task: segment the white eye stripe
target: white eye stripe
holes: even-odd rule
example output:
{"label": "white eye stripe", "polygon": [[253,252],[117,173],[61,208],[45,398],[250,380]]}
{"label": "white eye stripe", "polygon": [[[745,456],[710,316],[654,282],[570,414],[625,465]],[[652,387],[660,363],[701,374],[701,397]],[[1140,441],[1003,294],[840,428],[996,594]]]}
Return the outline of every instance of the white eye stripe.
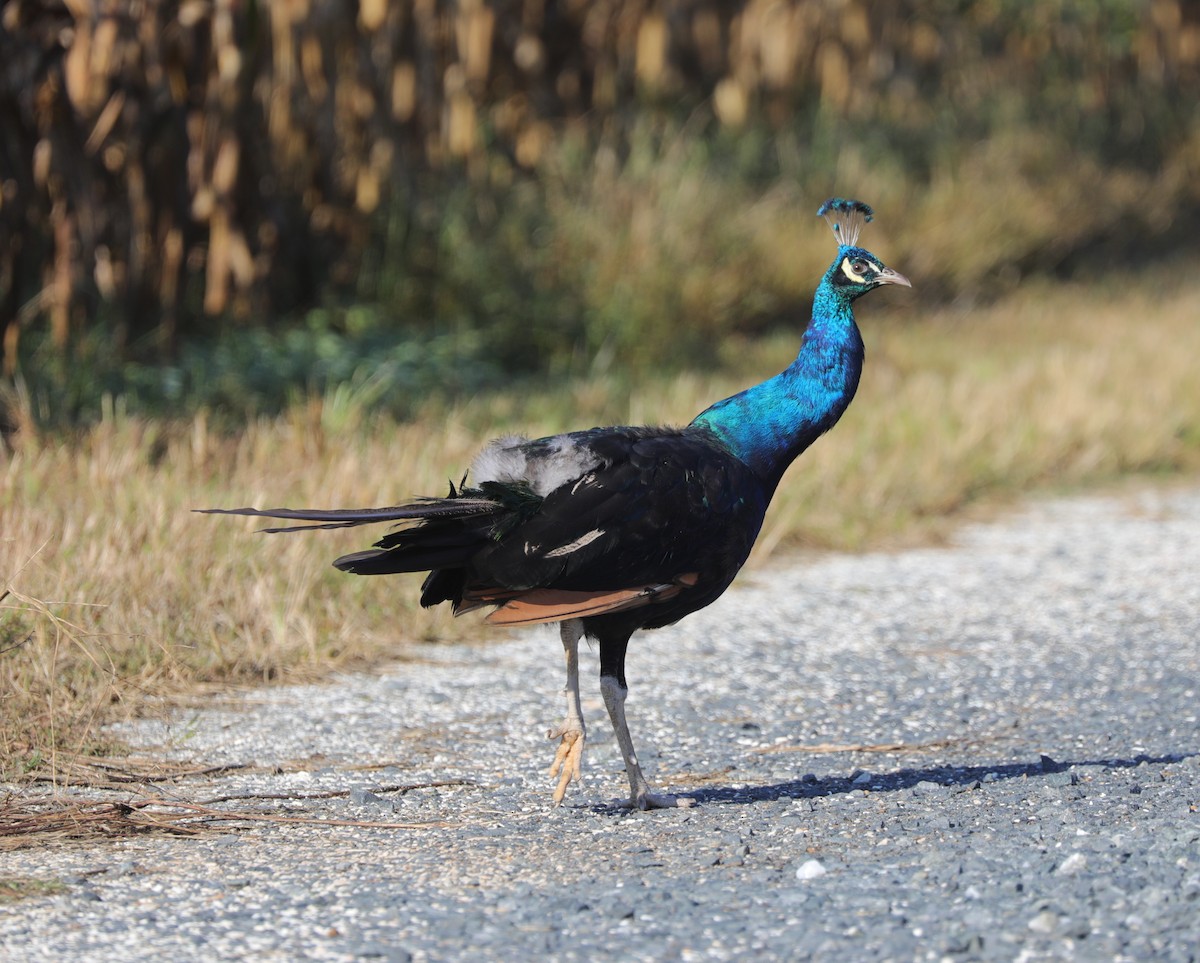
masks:
{"label": "white eye stripe", "polygon": [[851,261],[848,257],[843,259],[841,266],[843,274],[852,281],[856,283],[866,283],[866,277],[855,272],[851,266]]}

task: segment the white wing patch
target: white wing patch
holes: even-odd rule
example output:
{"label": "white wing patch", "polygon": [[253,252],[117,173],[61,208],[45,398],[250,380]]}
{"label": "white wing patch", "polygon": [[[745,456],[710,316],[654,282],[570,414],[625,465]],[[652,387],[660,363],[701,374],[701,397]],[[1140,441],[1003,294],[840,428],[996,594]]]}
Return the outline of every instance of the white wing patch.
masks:
{"label": "white wing patch", "polygon": [[510,436],[494,440],[481,450],[472,463],[471,474],[477,483],[487,481],[514,484],[526,484],[538,495],[544,497],[559,487],[575,481],[600,464],[601,460],[593,451],[568,434],[532,442],[522,436]]}
{"label": "white wing patch", "polygon": [[554,558],[568,555],[583,548],[604,534],[604,531],[600,529],[593,529],[571,542],[545,553],[545,558]]}
{"label": "white wing patch", "polygon": [[488,481],[513,483],[526,481],[527,459],[522,446],[528,443],[528,439],[521,436],[514,435],[499,438],[492,441],[479,452],[471,464],[470,473],[476,483]]}

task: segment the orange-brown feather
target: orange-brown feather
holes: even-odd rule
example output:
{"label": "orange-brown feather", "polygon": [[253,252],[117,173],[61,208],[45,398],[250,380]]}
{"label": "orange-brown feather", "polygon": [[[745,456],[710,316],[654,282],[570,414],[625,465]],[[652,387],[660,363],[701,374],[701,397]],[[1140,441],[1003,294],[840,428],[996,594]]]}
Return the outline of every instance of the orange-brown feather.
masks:
{"label": "orange-brown feather", "polygon": [[[601,591],[579,591],[548,589],[533,589],[509,598],[485,619],[490,625],[516,625],[558,622],[573,618],[581,618],[626,610],[673,598],[685,588],[694,585],[698,579],[697,573],[685,573],[671,582],[640,586],[626,589]],[[464,597],[464,605],[460,610],[470,610],[499,600],[509,593],[489,593],[485,591]]]}

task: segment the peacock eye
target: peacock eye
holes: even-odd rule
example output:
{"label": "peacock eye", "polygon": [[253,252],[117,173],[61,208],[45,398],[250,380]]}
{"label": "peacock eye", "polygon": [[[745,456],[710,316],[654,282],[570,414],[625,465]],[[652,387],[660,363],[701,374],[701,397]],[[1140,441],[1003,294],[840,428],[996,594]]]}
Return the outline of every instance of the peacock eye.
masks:
{"label": "peacock eye", "polygon": [[856,274],[863,275],[870,269],[870,265],[862,258],[856,258],[851,261],[851,268]]}

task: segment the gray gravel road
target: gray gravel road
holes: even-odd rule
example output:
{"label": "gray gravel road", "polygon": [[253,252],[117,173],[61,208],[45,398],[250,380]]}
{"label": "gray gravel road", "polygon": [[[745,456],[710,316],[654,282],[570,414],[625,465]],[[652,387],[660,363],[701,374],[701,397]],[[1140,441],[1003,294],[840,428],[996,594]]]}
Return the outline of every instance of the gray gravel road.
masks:
{"label": "gray gravel road", "polygon": [[[561,718],[561,649],[553,630],[533,630],[484,646],[428,646],[412,651],[419,661],[325,686],[279,689],[129,730],[136,741],[197,762],[277,764],[285,771],[179,781],[154,791],[193,801],[234,794],[282,794],[222,805],[327,819],[440,824],[427,828],[391,829],[264,823],[226,834],[23,851],[2,856],[5,873],[66,881],[63,893],[0,908],[0,954],[10,959],[566,959],[1098,960],[1200,961],[1200,491],[1167,491],[1041,503],[999,523],[965,530],[952,548],[799,561],[747,574],[717,605],[671,629],[635,638],[630,655],[630,723],[651,780],[700,798],[695,809],[633,814],[610,805],[626,784],[595,686],[595,653],[583,653],[590,739],[585,782],[559,811],[549,809],[547,726]],[[455,779],[462,785],[390,791],[386,788]],[[349,788],[349,797],[304,798]]]}

